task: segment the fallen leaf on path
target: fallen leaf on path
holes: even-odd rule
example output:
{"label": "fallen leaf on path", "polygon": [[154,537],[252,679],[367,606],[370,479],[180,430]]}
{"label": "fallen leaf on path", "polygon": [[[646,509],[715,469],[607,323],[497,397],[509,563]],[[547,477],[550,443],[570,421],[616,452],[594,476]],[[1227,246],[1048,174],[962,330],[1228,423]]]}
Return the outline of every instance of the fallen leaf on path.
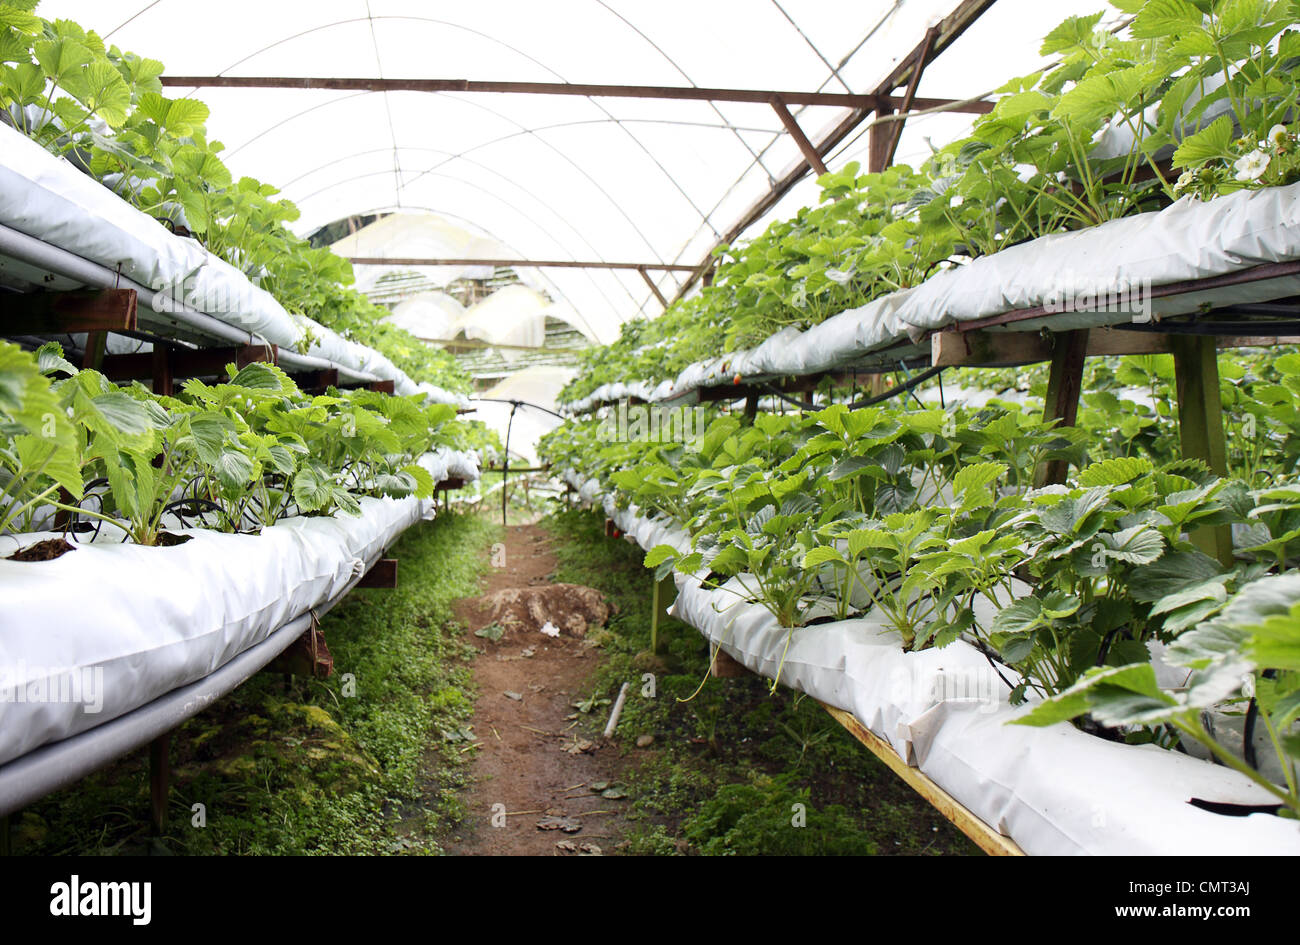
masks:
{"label": "fallen leaf on path", "polygon": [[574,755],[593,752],[597,746],[594,743],[585,739],[575,738],[571,741],[563,746],[563,750],[567,753]]}
{"label": "fallen leaf on path", "polygon": [[560,830],[565,833],[570,834],[578,832],[582,829],[582,824],[575,820],[561,816],[548,816],[537,822],[536,827],[541,830]]}
{"label": "fallen leaf on path", "polygon": [[493,642],[498,642],[503,638],[504,629],[501,625],[494,623],[475,631],[475,636],[487,639]]}

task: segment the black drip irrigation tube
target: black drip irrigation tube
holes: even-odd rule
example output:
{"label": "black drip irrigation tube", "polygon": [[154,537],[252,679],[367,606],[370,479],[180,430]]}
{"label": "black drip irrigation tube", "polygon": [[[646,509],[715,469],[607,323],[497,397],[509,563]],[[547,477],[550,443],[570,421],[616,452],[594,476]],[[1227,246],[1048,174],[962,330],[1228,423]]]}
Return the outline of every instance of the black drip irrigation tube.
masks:
{"label": "black drip irrigation tube", "polygon": [[[944,366],[930,368],[919,374],[909,377],[902,383],[881,394],[850,403],[847,408],[851,410],[863,409],[889,400],[912,391],[926,381],[940,375]],[[796,407],[806,410],[818,410],[823,406],[812,402],[802,401],[789,395],[769,383],[761,385],[765,391]]]}
{"label": "black drip irrigation tube", "polygon": [[473,398],[483,402],[506,403],[511,404],[511,411],[508,419],[506,437],[504,445],[504,452],[502,474],[502,522],[503,528],[507,523],[507,510],[508,494],[507,487],[509,468],[509,446],[515,412],[521,407],[529,407],[549,414],[563,421],[565,417],[555,411],[531,402],[514,399],[486,398]]}

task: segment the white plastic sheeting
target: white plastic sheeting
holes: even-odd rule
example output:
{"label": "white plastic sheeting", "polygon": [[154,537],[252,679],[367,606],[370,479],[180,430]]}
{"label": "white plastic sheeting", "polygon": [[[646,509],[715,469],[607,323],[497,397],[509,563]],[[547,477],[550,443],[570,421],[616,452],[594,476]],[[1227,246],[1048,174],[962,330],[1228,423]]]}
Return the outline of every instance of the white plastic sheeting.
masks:
{"label": "white plastic sheeting", "polygon": [[[780,627],[766,608],[747,602],[736,578],[717,589],[702,586],[698,577],[674,575],[680,593],[669,613],[698,629],[708,640],[753,671],[847,711],[972,812],[1033,855],[1300,855],[1300,823],[1266,814],[1232,817],[1210,813],[1187,803],[1192,798],[1238,804],[1272,804],[1276,800],[1235,771],[1189,756],[1151,746],[1126,746],[1086,734],[1065,723],[1039,729],[1007,724],[1028,709],[1009,706],[1006,687],[980,652],[962,640],[942,649],[905,653],[900,638],[871,616],[790,630]],[[686,551],[689,537],[671,523],[640,518],[635,509],[619,510],[607,494],[603,499],[605,511],[621,530],[647,550],[665,542]],[[600,483],[567,472],[563,477],[585,501],[601,501]],[[1003,667],[1002,673],[1016,683],[1016,675]]]}
{"label": "white plastic sheeting", "polygon": [[[0,562],[0,765],[43,744],[82,732],[131,711],[170,691],[208,675],[292,619],[342,591],[354,574],[411,525],[435,510],[434,500],[361,498],[362,516],[298,517],[282,521],[254,536],[225,534],[203,529],[182,529],[192,540],[173,547],[148,547],[102,539],[48,562]],[[420,462],[438,481],[454,476],[477,479],[477,457],[445,450],[424,456]],[[20,537],[22,544],[48,535]]]}
{"label": "white plastic sheeting", "polygon": [[[560,418],[554,415],[557,393],[574,377],[575,369],[565,367],[536,365],[515,372],[478,396],[486,399],[474,399],[475,416],[498,434],[503,445],[509,432],[509,453],[532,465],[538,464],[537,443],[542,436],[559,426]],[[495,401],[518,401],[524,404],[514,411],[513,423],[511,419],[512,404]]]}
{"label": "white plastic sheeting", "polygon": [[422,339],[452,339],[465,310],[464,306],[452,296],[439,292],[426,292],[398,303],[384,320],[401,328]]}
{"label": "white plastic sheeting", "polygon": [[252,284],[243,274],[202,247],[197,241],[176,236],[157,221],[123,201],[105,187],[8,126],[0,125],[0,224],[119,273],[125,279],[160,293],[153,304],[176,299],[250,335],[289,350],[298,350],[309,331],[314,340],[305,353],[351,369],[394,381],[397,394],[412,394],[421,390],[438,402],[464,405],[464,398],[431,385],[421,388],[379,352],[348,340],[309,319],[290,315],[270,294]]}
{"label": "white plastic sheeting", "polygon": [[[1025,330],[1046,323],[1111,324],[1191,313],[1206,303],[1258,302],[1300,293],[1300,275],[1151,299],[1147,294],[1152,287],[1228,274],[1259,265],[1300,259],[1300,184],[1241,192],[1203,202],[1187,197],[1162,210],[1111,221],[1092,228],[1038,238],[935,275],[917,287],[902,290],[838,314],[803,332],[788,326],[755,348],[690,365],[672,382],[606,385],[568,408],[577,411],[628,395],[666,401],[688,395],[699,388],[725,383],[738,374],[745,378],[808,374],[842,367],[893,343],[921,340],[930,331],[1011,311],[1052,305],[1062,310],[1016,326]],[[1100,299],[1096,313],[1069,310],[1094,303]]]}
{"label": "white plastic sheeting", "polygon": [[[702,262],[717,241],[800,157],[769,105],[464,93],[357,93],[316,90],[239,90],[204,88],[196,92],[213,110],[207,126],[236,177],[247,174],[278,186],[302,208],[305,230],[353,214],[388,209],[430,209],[483,233],[522,258]],[[172,75],[314,76],[428,78],[871,92],[958,0],[819,0],[812,2],[569,0],[542,4],[523,0],[324,0],[295,4],[231,0],[194,30],[192,7],[181,0],[42,0],[43,16],[72,18],[120,47],[160,59]],[[925,70],[918,96],[957,98],[979,95],[1040,67],[1039,42],[1063,18],[1104,8],[1097,0],[1001,0]],[[661,306],[636,272],[546,270],[538,275],[608,341],[619,323],[640,312],[656,314]],[[972,115],[937,114],[909,120],[898,151],[899,161],[916,160],[969,129]],[[810,173],[751,232],[817,201],[819,192]],[[845,116],[844,108],[794,108],[807,135],[815,141]],[[865,161],[867,134],[854,134],[827,158],[832,170],[849,160]],[[654,274],[660,289],[671,298],[682,275]]]}

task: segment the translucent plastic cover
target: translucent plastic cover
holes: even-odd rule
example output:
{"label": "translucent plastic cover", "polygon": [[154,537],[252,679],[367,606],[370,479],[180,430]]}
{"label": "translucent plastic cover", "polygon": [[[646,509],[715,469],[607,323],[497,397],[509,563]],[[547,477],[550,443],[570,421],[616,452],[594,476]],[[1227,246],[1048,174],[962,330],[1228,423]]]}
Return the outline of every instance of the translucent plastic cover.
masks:
{"label": "translucent plastic cover", "polygon": [[[208,127],[232,170],[278,185],[303,211],[297,227],[304,232],[350,214],[399,209],[433,210],[513,258],[700,263],[723,235],[799,160],[799,151],[769,104],[546,95],[204,88],[193,92],[213,108]],[[543,3],[522,0],[315,0],[311,3],[234,0],[215,6],[177,0],[45,0],[38,12],[49,18],[72,18],[120,47],[162,60],[171,75],[429,78],[869,93],[957,4],[957,0],[565,0]],[[999,0],[926,69],[917,94],[937,98],[972,98],[1040,66],[1039,41],[1062,18],[1105,8],[1102,0]],[[546,269],[529,274],[557,300],[568,303],[601,341],[611,340],[624,320],[663,309],[637,271]],[[942,145],[969,127],[970,115],[936,114],[909,120],[896,157],[905,162],[927,154],[927,137]],[[842,107],[791,107],[808,137],[816,143],[847,114]],[[810,173],[750,231],[818,199]],[[860,128],[829,156],[830,168],[865,158],[867,134]],[[686,273],[651,273],[663,294],[671,300]]]}

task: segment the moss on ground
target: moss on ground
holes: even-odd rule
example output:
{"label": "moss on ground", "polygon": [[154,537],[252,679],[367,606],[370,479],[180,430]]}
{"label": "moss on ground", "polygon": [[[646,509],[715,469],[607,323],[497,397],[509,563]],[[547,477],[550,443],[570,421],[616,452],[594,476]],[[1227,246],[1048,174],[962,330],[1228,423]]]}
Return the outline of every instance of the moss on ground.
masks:
{"label": "moss on ground", "polygon": [[[467,758],[456,742],[472,711],[472,681],[467,660],[474,654],[452,616],[451,602],[474,593],[499,528],[478,516],[447,515],[409,529],[392,550],[400,562],[399,588],[355,591],[321,620],[335,663],[335,676],[325,682],[260,673],[207,711],[189,720],[172,739],[173,775],[168,829],[161,838],[148,837],[148,772],[143,751],[35,804],[16,820],[14,853],[340,854],[401,852],[436,853],[435,831],[458,818]],[[203,804],[207,826],[195,827],[194,804]],[[355,696],[345,693],[345,673],[355,682]]]}
{"label": "moss on ground", "polygon": [[[652,575],[642,565],[643,551],[626,541],[605,538],[602,517],[590,512],[564,511],[548,519],[545,526],[560,539],[553,547],[560,563],[554,580],[585,584],[601,589],[619,610],[599,639],[606,657],[588,695],[611,697],[625,680],[633,683],[619,728],[620,740],[635,761],[629,780],[635,830],[621,848],[630,853],[775,854],[978,854],[975,846],[855,740],[814,701],[782,688],[771,694],[767,682],[752,675],[737,679],[710,679],[700,688],[708,668],[708,647],[698,631],[673,619],[660,621],[660,655],[649,654]],[[653,735],[653,750],[639,753],[630,747],[638,735]],[[643,697],[644,674],[654,669],[655,696]]]}

